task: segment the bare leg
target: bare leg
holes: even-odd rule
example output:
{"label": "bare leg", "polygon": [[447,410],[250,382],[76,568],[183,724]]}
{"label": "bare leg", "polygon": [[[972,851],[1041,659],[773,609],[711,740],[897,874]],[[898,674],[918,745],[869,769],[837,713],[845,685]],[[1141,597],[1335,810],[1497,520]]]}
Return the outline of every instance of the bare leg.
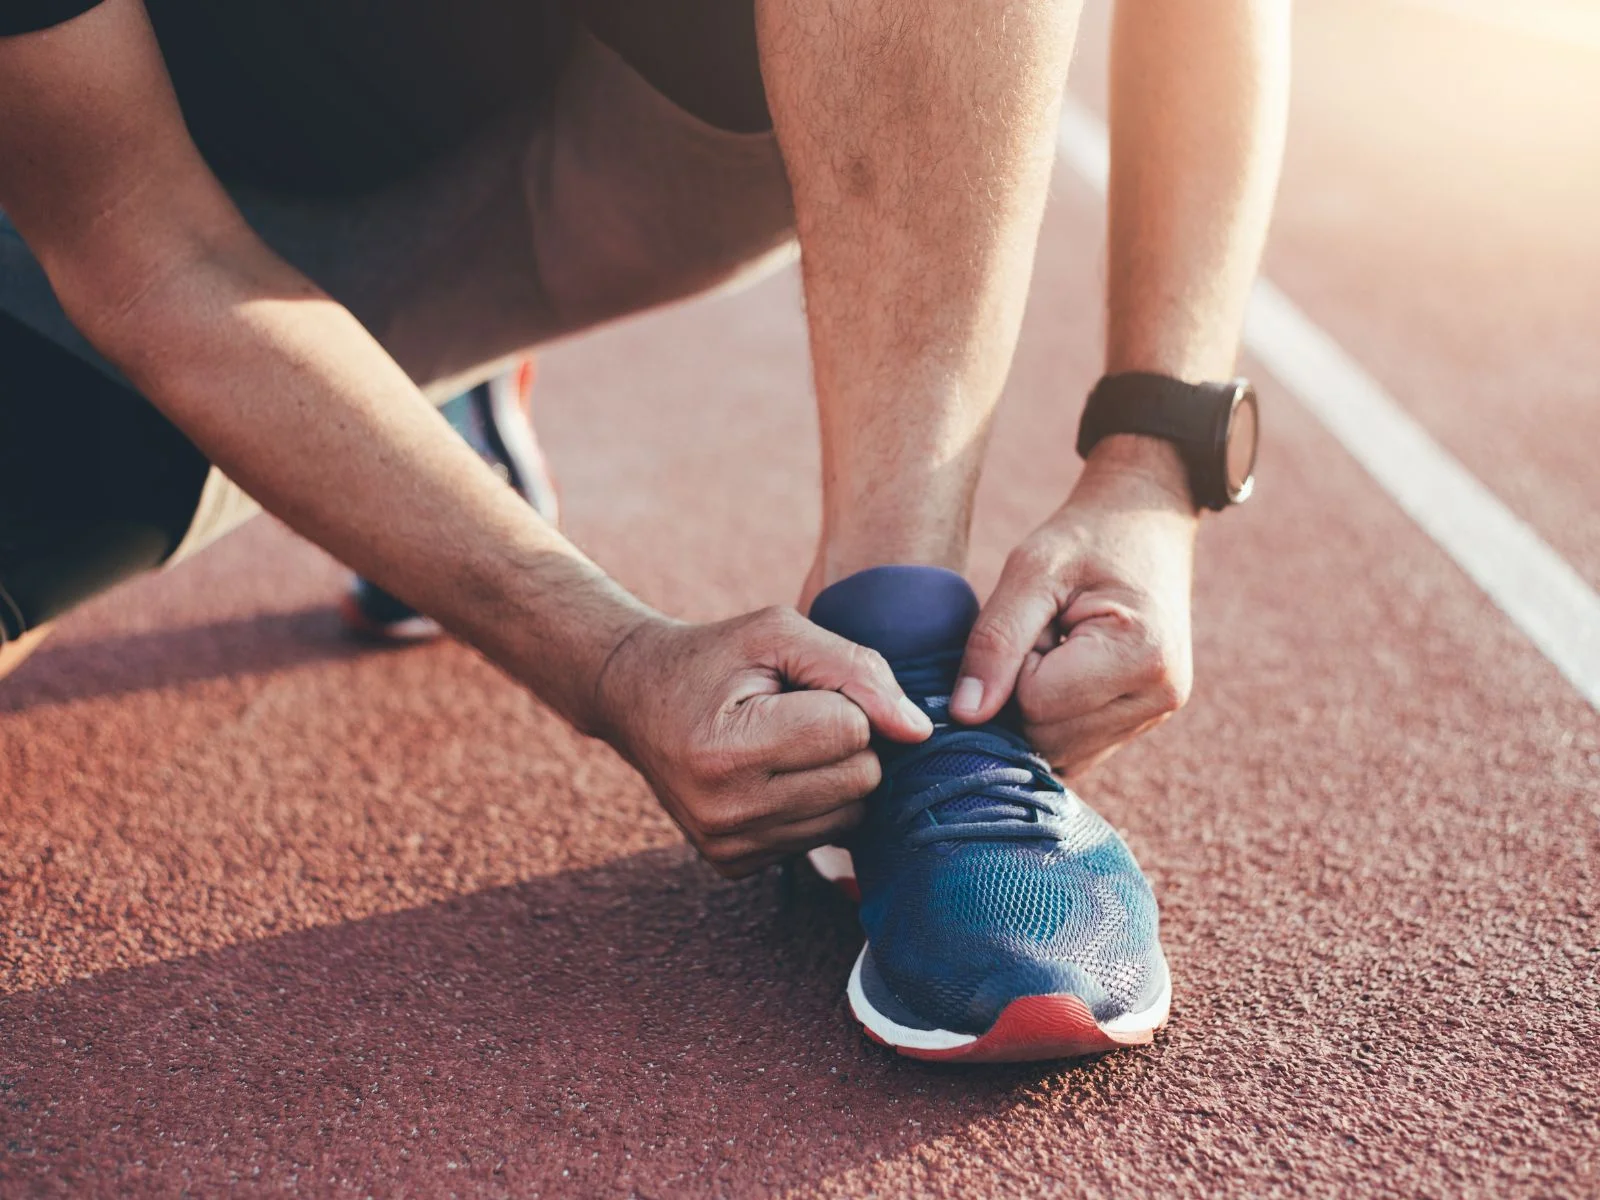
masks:
{"label": "bare leg", "polygon": [[992,416],[1007,374],[1021,319],[1053,156],[1055,129],[1079,11],[1077,0],[757,0],[757,26],[769,104],[794,193],[821,420],[825,500],[822,539],[806,595],[847,573],[886,562],[964,566],[973,496]]}

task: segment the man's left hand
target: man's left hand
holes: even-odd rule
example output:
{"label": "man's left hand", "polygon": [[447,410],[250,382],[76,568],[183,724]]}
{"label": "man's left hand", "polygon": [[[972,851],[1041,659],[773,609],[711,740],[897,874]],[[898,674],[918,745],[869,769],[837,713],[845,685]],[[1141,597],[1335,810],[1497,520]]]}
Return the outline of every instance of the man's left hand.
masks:
{"label": "man's left hand", "polygon": [[959,720],[975,724],[992,718],[1014,694],[1030,742],[1058,769],[1071,776],[1098,764],[1126,742],[1165,720],[1187,700],[1192,680],[1190,601],[1196,516],[1180,461],[1169,446],[1140,437],[1111,437],[1096,448],[1068,502],[1010,554],[997,589],[984,606],[970,638],[950,712]]}

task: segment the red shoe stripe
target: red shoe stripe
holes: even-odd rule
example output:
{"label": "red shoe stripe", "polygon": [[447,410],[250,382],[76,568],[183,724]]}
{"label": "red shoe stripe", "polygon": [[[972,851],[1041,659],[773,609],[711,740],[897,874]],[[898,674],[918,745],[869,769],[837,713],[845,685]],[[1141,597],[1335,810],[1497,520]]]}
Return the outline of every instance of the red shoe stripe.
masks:
{"label": "red shoe stripe", "polygon": [[1072,994],[1021,997],[1008,1004],[990,1030],[971,1044],[937,1051],[897,1046],[899,1054],[928,1061],[1013,1062],[1080,1057],[1151,1042],[1153,1031],[1114,1035],[1102,1031],[1085,1002]]}

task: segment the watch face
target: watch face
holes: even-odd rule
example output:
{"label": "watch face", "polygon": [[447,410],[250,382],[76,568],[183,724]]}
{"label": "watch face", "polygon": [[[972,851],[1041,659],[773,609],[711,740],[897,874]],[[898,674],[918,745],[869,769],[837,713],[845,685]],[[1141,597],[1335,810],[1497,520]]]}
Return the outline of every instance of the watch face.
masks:
{"label": "watch face", "polygon": [[1254,389],[1247,384],[1242,384],[1235,395],[1228,425],[1225,453],[1226,483],[1229,499],[1237,504],[1247,498],[1252,488],[1259,436],[1258,408]]}

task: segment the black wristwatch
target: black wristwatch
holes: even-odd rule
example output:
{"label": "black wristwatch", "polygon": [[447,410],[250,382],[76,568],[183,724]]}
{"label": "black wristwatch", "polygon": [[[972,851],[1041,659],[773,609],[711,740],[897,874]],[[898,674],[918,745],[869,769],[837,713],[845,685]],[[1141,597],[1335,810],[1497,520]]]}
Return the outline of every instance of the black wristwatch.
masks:
{"label": "black wristwatch", "polygon": [[1158,374],[1128,373],[1104,376],[1089,395],[1080,424],[1076,451],[1085,458],[1104,437],[1124,433],[1157,437],[1171,442],[1178,450],[1186,466],[1191,495],[1197,506],[1218,511],[1247,499],[1253,487],[1259,432],[1259,411],[1254,387],[1246,380],[1193,384]]}

